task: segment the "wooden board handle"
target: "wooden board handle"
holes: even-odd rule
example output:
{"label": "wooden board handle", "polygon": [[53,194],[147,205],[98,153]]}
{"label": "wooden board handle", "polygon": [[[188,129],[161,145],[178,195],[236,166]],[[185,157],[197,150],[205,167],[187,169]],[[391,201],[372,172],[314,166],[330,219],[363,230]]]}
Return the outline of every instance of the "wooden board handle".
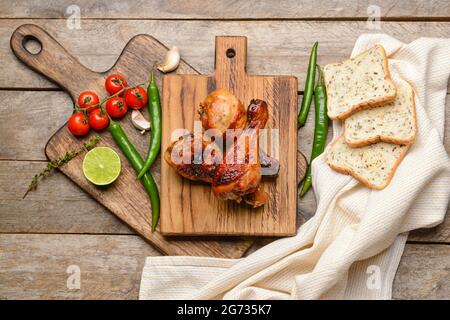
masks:
{"label": "wooden board handle", "polygon": [[225,88],[234,92],[235,90],[246,74],[247,48],[247,37],[227,36],[217,36],[215,40],[215,72],[216,88],[220,87]]}
{"label": "wooden board handle", "polygon": [[[45,76],[76,97],[79,93],[80,74],[82,74],[85,82],[87,78],[98,79],[98,74],[86,68],[52,37],[44,30],[38,26],[33,24],[25,24],[18,27],[11,36],[10,43],[11,48],[16,57],[35,71]],[[37,53],[33,53],[27,50],[26,44],[30,39],[39,43],[41,48]]]}

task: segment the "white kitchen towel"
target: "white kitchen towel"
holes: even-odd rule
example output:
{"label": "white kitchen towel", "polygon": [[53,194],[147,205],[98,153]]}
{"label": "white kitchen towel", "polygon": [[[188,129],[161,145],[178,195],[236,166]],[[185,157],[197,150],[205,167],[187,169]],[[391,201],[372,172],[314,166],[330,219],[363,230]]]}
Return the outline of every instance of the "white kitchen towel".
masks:
{"label": "white kitchen towel", "polygon": [[[335,172],[325,163],[323,154],[313,162],[313,185],[318,205],[315,216],[299,228],[297,236],[274,241],[243,259],[222,259],[198,257],[148,257],[143,271],[140,290],[140,299],[390,299],[392,294],[392,282],[405,245],[408,230],[434,226],[442,222],[448,205],[450,194],[450,161],[443,144],[445,105],[450,67],[450,39],[419,38],[407,45],[385,34],[369,34],[359,37],[352,53],[352,57],[378,43],[384,46],[389,57],[390,70],[394,78],[402,77],[415,87],[418,128],[418,137],[397,170],[390,184],[383,191],[370,190],[352,178]],[[334,138],[341,133],[341,124],[334,122]]]}

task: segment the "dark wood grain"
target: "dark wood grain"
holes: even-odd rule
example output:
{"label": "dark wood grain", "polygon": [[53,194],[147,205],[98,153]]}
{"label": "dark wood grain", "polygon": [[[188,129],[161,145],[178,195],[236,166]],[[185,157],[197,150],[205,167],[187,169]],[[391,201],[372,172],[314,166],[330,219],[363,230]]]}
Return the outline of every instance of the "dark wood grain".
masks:
{"label": "dark wood grain", "polygon": [[[114,66],[109,70],[103,73],[96,73],[84,67],[74,58],[44,30],[34,25],[23,25],[16,30],[11,38],[11,47],[13,51],[20,60],[36,71],[44,75],[66,90],[74,100],[82,91],[89,89],[96,92],[101,96],[105,96],[106,92],[103,85],[105,77],[109,74],[118,72],[124,75],[132,85],[147,81],[149,72],[155,61],[161,61],[166,53],[167,48],[150,36],[142,35],[137,36],[130,40]],[[135,173],[108,133],[103,132],[101,145],[109,146],[117,150],[122,160],[122,173],[114,184],[106,188],[95,187],[86,180],[82,172],[82,157],[77,157],[61,169],[63,173],[122,220],[157,247],[162,252],[173,255],[200,255],[230,257],[240,257],[251,246],[252,241],[245,239],[226,242],[211,240],[196,240],[192,239],[178,240],[169,240],[165,238],[158,232],[152,233],[150,228],[151,212],[149,200],[142,186],[135,178]],[[90,138],[93,133],[84,139],[79,139],[70,134],[66,127],[62,127],[49,141],[45,150],[49,159],[55,159],[61,157],[66,151],[78,148],[82,142]],[[121,121],[132,142],[139,144],[147,143],[133,126],[125,119]],[[24,48],[23,40],[31,37],[37,39],[42,43],[42,51],[38,54],[32,55]],[[183,62],[177,71],[185,73],[197,73],[192,67]],[[159,164],[151,170],[156,180],[159,184]],[[160,82],[159,72],[156,81]]]}
{"label": "dark wood grain", "polygon": [[[217,36],[215,44],[215,72],[212,76],[166,75],[163,80],[163,127],[162,150],[166,149],[172,141],[171,135],[176,129],[184,128],[193,133],[194,121],[199,118],[197,112],[199,103],[215,88],[225,88],[231,92],[246,105],[254,98],[265,100],[269,107],[269,120],[265,128],[278,129],[279,135],[279,151],[280,171],[277,179],[263,181],[262,186],[269,194],[269,202],[263,206],[255,209],[245,204],[239,204],[233,201],[223,201],[215,197],[210,186],[190,182],[182,178],[164,161],[161,168],[162,181],[161,188],[161,230],[164,234],[177,235],[199,235],[203,234],[222,235],[250,235],[283,236],[295,234],[296,228],[297,189],[296,184],[297,134],[296,122],[297,98],[297,79],[292,76],[260,76],[250,75],[246,73],[247,49],[247,37],[223,37]],[[234,50],[234,57],[227,56],[227,50]],[[305,164],[299,167],[305,169]]]}

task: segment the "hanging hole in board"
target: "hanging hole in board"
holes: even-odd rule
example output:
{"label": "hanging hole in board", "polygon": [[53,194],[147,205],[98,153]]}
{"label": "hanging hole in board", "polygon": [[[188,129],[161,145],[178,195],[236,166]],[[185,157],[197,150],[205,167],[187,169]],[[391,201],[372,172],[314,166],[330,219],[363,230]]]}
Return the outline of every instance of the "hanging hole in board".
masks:
{"label": "hanging hole in board", "polygon": [[33,55],[39,54],[41,52],[42,48],[42,44],[36,37],[32,36],[28,35],[30,36],[25,36],[22,41],[22,47],[29,53]]}
{"label": "hanging hole in board", "polygon": [[236,54],[235,50],[233,48],[229,48],[228,50],[227,48],[226,55],[229,58],[234,58]]}

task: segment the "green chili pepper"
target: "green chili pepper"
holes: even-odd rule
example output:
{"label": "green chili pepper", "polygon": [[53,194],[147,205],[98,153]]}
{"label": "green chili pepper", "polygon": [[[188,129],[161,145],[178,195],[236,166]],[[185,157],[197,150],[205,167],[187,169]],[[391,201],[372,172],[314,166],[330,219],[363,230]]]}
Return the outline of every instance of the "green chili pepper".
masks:
{"label": "green chili pepper", "polygon": [[309,190],[312,184],[311,164],[314,159],[318,156],[323,153],[325,146],[327,138],[328,129],[327,102],[326,88],[324,83],[322,71],[320,67],[321,66],[317,66],[319,74],[319,79],[314,91],[315,117],[315,126],[313,144],[311,155],[311,158],[308,169],[300,194],[301,197]]}
{"label": "green chili pepper", "polygon": [[154,78],[154,69],[152,69],[150,77],[150,81],[147,89],[148,99],[148,106],[150,118],[151,130],[150,140],[149,147],[146,159],[143,168],[140,170],[137,178],[139,179],[148,171],[151,166],[155,161],[159,153],[161,145],[161,131],[162,133],[161,124],[162,120],[160,98],[159,91]]}
{"label": "green chili pepper", "polygon": [[[142,169],[144,165],[144,161],[139,153],[134,146],[129,140],[126,135],[119,123],[111,120],[108,130],[117,144],[136,172],[138,172]],[[146,191],[148,194],[150,199],[152,211],[152,231],[155,230],[159,220],[160,210],[160,202],[158,190],[157,186],[150,172],[146,172],[143,177],[142,182]]]}
{"label": "green chili pepper", "polygon": [[303,97],[300,110],[298,117],[298,128],[302,127],[306,122],[312,100],[313,95],[314,91],[316,66],[318,42],[315,42],[311,50],[310,58],[308,67],[307,72]]}

